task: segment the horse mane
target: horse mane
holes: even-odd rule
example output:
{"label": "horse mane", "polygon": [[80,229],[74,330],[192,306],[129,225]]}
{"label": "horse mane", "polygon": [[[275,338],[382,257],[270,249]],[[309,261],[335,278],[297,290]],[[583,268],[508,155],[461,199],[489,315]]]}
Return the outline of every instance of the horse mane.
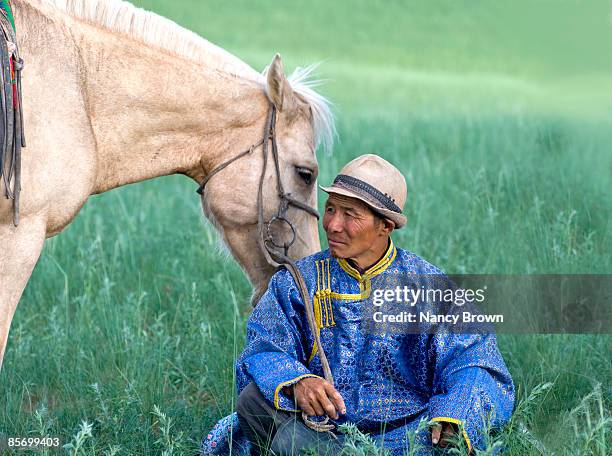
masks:
{"label": "horse mane", "polygon": [[[260,74],[242,60],[191,31],[180,26],[171,20],[152,12],[147,11],[123,0],[42,0],[59,10],[72,16],[171,52],[187,59],[203,63],[206,67],[258,82],[265,86],[265,76],[267,68]],[[311,77],[318,64],[314,64],[304,68],[297,67],[288,78],[291,88],[310,105],[313,117],[313,126],[317,145],[322,144],[326,150],[330,152],[336,133],[330,102],[313,89],[323,82]]]}
{"label": "horse mane", "polygon": [[171,20],[152,12],[147,11],[123,0],[42,0],[53,7],[74,17],[101,27],[133,38],[156,47],[169,51],[184,58],[204,63],[207,67],[257,81],[260,75],[247,64],[223,49],[213,44],[191,31],[180,26]]}
{"label": "horse mane", "polygon": [[[324,83],[322,79],[313,79],[313,73],[321,63],[316,63],[303,68],[297,66],[287,79],[295,93],[302,97],[311,108],[316,146],[322,145],[324,150],[329,153],[331,152],[334,140],[337,136],[331,102],[325,97],[313,89]],[[263,72],[264,76],[267,71],[267,67]]]}

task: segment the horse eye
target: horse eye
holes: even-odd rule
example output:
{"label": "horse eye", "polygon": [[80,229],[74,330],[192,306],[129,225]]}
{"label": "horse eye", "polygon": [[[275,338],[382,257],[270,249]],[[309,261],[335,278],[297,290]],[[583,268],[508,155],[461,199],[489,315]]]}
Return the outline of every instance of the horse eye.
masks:
{"label": "horse eye", "polygon": [[296,171],[301,179],[308,185],[311,185],[313,180],[313,171],[307,168],[301,167],[296,167]]}

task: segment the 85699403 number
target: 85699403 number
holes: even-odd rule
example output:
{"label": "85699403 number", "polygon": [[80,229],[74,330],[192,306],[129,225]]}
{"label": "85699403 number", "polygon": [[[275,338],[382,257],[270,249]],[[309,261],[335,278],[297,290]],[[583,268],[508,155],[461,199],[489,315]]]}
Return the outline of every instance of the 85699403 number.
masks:
{"label": "85699403 number", "polygon": [[20,449],[18,448],[27,449],[60,447],[60,437],[51,437],[45,436],[47,437],[8,437],[6,441],[7,448]]}

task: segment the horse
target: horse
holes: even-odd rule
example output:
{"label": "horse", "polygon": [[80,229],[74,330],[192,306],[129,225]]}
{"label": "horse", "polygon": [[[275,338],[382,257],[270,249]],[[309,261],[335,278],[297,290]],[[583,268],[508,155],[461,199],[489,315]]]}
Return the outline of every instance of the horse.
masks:
{"label": "horse", "polygon": [[[73,220],[90,195],[99,194],[121,186],[171,174],[181,174],[201,184],[201,201],[205,217],[219,230],[220,237],[253,285],[252,304],[263,294],[276,266],[261,247],[261,221],[274,219],[278,206],[284,206],[277,229],[282,237],[294,229],[294,241],[287,253],[293,260],[320,251],[317,220],[307,208],[316,208],[317,146],[330,146],[335,133],[330,101],[315,91],[311,67],[297,69],[287,77],[278,53],[261,74],[231,54],[169,20],[120,0],[14,0],[13,6],[20,53],[25,63],[22,80],[24,125],[27,144],[22,153],[20,219],[16,227],[13,221],[13,207],[0,181],[0,368],[13,315],[47,238],[57,235]],[[275,161],[266,157],[270,136],[274,138]],[[288,205],[278,191],[281,186],[294,202]]]}

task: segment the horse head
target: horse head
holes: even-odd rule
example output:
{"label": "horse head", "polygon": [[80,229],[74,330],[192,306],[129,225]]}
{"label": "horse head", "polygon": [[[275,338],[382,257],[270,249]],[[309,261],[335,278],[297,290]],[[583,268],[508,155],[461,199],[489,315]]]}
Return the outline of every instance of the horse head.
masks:
{"label": "horse head", "polygon": [[[220,231],[233,256],[245,271],[253,286],[252,305],[256,304],[264,292],[271,277],[279,265],[279,256],[285,255],[294,260],[320,251],[317,217],[317,183],[318,168],[316,149],[322,143],[329,148],[335,133],[329,102],[313,90],[317,82],[308,79],[313,67],[304,69],[298,68],[290,77],[286,77],[281,59],[278,53],[264,72],[261,89],[265,98],[264,117],[255,122],[256,130],[245,128],[243,138],[235,143],[249,144],[244,151],[236,150],[210,171],[200,187],[204,212]],[[210,178],[222,171],[223,177]]]}

